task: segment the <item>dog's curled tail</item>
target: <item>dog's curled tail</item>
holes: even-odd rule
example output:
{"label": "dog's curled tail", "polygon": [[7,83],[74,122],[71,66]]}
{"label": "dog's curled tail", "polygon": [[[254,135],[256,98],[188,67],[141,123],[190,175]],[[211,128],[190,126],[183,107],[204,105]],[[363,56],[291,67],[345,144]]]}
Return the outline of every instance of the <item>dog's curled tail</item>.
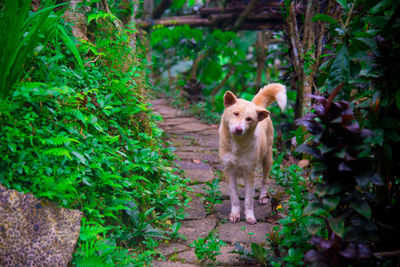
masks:
{"label": "dog's curled tail", "polygon": [[277,83],[273,83],[268,85],[267,85],[260,89],[260,90],[254,97],[252,101],[255,104],[259,106],[266,107],[273,103],[274,101],[278,101],[277,102],[282,111],[286,107],[287,99],[286,93],[286,89],[284,85]]}

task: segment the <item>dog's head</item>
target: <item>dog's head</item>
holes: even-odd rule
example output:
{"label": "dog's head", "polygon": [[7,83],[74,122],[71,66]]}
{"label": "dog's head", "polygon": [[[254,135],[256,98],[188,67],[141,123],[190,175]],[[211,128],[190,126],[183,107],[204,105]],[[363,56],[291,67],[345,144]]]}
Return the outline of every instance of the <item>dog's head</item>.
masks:
{"label": "dog's head", "polygon": [[250,132],[254,131],[258,123],[263,120],[269,116],[269,112],[265,109],[256,105],[249,101],[242,99],[238,99],[231,91],[227,91],[224,96],[224,103],[225,109],[223,117],[224,122],[229,129],[230,133],[234,135],[241,136],[245,135]]}

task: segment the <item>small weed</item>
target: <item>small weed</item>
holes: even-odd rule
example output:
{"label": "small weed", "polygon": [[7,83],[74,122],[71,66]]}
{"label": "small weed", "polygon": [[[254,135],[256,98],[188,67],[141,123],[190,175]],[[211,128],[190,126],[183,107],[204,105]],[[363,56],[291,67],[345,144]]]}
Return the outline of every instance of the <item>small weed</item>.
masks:
{"label": "small weed", "polygon": [[203,263],[207,261],[211,261],[213,266],[214,264],[215,266],[216,256],[221,255],[220,250],[221,247],[226,245],[225,241],[220,240],[218,235],[215,231],[211,231],[207,237],[203,238],[199,238],[198,240],[194,241],[190,244],[190,246],[195,248],[195,253],[197,258]]}
{"label": "small weed", "polygon": [[206,212],[209,214],[214,212],[215,208],[214,207],[215,204],[222,203],[222,196],[221,192],[219,188],[220,179],[217,178],[210,181],[205,184],[209,187],[203,187],[205,190],[204,200]]}

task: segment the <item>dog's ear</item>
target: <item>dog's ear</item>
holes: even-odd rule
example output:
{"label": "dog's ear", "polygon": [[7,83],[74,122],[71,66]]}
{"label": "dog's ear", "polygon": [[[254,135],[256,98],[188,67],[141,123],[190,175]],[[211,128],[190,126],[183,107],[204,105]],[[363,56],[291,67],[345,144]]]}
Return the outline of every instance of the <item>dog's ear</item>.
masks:
{"label": "dog's ear", "polygon": [[261,121],[268,117],[270,112],[265,109],[257,109],[257,113],[258,121]]}
{"label": "dog's ear", "polygon": [[225,108],[226,108],[236,103],[237,99],[235,95],[232,92],[228,91],[224,94],[224,104]]}

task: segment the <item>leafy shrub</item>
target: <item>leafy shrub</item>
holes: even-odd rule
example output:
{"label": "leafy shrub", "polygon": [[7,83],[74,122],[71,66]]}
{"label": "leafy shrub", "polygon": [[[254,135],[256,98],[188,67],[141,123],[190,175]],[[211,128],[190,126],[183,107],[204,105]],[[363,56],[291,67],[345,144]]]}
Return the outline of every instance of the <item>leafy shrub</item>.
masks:
{"label": "leafy shrub", "polygon": [[142,59],[140,43],[137,43],[135,52],[129,45],[131,41],[128,30],[118,31],[100,27],[96,29],[96,39],[94,44],[104,57],[97,61],[87,62],[85,68],[74,68],[74,58],[58,40],[52,40],[49,46],[42,47],[42,54],[31,53],[25,62],[31,63],[29,76],[22,82],[15,85],[15,91],[10,97],[2,99],[0,103],[0,152],[3,156],[0,165],[0,183],[12,188],[56,201],[65,207],[82,210],[85,216],[73,261],[76,266],[125,265],[139,265],[148,264],[156,254],[155,249],[158,243],[154,238],[169,238],[171,222],[183,218],[183,206],[187,201],[185,189],[186,181],[173,173],[177,170],[171,167],[173,156],[163,145],[162,131],[155,126],[156,117],[150,111],[144,95],[149,85],[146,67]]}
{"label": "leafy shrub", "polygon": [[304,211],[305,215],[318,214],[327,222],[326,226],[329,231],[329,239],[314,236],[310,241],[318,249],[309,251],[306,256],[307,261],[338,265],[348,264],[355,260],[371,257],[372,253],[370,246],[372,241],[377,241],[376,226],[372,219],[371,204],[374,200],[370,185],[382,185],[382,181],[379,175],[375,174],[368,166],[372,166],[368,157],[362,153],[366,148],[365,139],[372,132],[360,128],[357,122],[353,122],[353,114],[349,103],[345,101],[332,101],[341,86],[332,93],[328,100],[321,96],[312,96],[318,102],[314,105],[315,113],[309,113],[297,122],[305,127],[315,136],[310,144],[304,144],[298,147],[298,151],[314,156],[313,175],[322,175],[322,182],[317,185],[315,194]]}

